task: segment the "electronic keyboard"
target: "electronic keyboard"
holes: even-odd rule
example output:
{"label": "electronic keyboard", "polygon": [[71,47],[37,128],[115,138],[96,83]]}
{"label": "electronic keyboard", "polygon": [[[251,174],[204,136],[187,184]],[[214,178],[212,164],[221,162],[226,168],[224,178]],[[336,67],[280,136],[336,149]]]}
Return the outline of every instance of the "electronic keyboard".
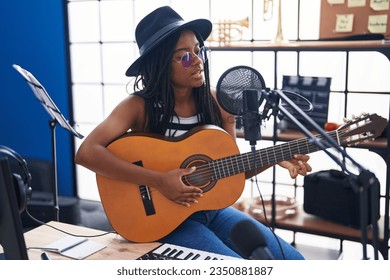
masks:
{"label": "electronic keyboard", "polygon": [[234,257],[225,255],[218,254],[200,250],[198,250],[181,246],[165,243],[158,247],[146,253],[136,260],[218,260],[239,259]]}

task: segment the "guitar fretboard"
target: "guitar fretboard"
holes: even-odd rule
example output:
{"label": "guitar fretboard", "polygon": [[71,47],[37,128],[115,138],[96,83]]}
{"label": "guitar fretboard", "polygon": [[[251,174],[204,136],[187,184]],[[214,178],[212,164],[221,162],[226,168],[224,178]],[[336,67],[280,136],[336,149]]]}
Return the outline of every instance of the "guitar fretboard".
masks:
{"label": "guitar fretboard", "polygon": [[[256,169],[266,166],[275,164],[281,161],[292,159],[295,154],[307,154],[315,152],[321,149],[315,144],[311,142],[314,141],[306,137],[301,139],[295,140],[283,144],[261,149],[254,152],[249,152],[219,159],[207,162],[203,166],[199,166],[195,172],[186,176],[188,181],[195,185],[201,185],[207,182],[214,181],[231,176]],[[340,144],[338,131],[333,131],[328,133],[329,136],[339,144]],[[322,141],[322,136],[318,134],[315,138]]]}

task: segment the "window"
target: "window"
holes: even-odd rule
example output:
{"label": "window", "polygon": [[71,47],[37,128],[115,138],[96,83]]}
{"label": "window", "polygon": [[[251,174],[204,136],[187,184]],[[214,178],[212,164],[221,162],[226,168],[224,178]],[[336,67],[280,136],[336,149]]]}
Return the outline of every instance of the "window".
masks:
{"label": "window", "polygon": [[[212,36],[216,36],[220,27],[219,23],[228,22],[231,26],[235,40],[240,40],[243,44],[251,42],[268,42],[274,40],[277,32],[277,0],[268,2],[276,4],[273,10],[264,13],[264,0],[241,0],[237,10],[237,0],[200,0],[196,1],[170,0],[75,0],[68,3],[72,90],[74,109],[74,119],[82,134],[86,135],[111,112],[115,105],[128,95],[132,88],[131,80],[124,74],[127,68],[138,56],[138,50],[135,40],[134,29],[142,17],[159,6],[170,5],[187,20],[200,17],[209,18],[214,24]],[[298,58],[296,52],[282,52],[277,54],[278,66],[276,87],[281,87],[282,75],[297,75],[297,65],[300,64],[300,75],[332,77],[329,116],[329,121],[339,121],[343,117],[345,104],[343,94],[348,80],[348,94],[347,115],[364,111],[377,113],[384,116],[390,115],[388,105],[379,108],[374,104],[389,104],[389,95],[381,93],[390,91],[390,86],[385,75],[390,72],[389,63],[383,55],[375,52],[353,53],[350,58],[349,76],[345,78],[346,68],[346,52],[301,52]],[[282,22],[283,38],[287,40],[318,40],[320,9],[320,0],[283,0],[282,5]],[[275,84],[275,57],[273,51],[265,52],[233,51],[216,52],[211,53],[211,84],[216,85],[221,74],[232,66],[247,65],[256,68],[264,78],[267,86],[273,88]],[[82,198],[99,200],[94,173],[77,165],[78,194]],[[291,181],[285,172],[278,170],[278,180],[283,183]],[[268,171],[261,174],[260,180],[271,181],[272,173]],[[243,151],[247,150],[247,144],[240,138],[239,145]],[[323,159],[317,159],[314,155],[312,164],[316,167],[317,161],[323,163]],[[76,139],[77,149],[82,140]],[[267,124],[267,129],[272,128],[272,124]],[[367,67],[371,70],[367,76]],[[272,143],[261,143],[266,146]]]}

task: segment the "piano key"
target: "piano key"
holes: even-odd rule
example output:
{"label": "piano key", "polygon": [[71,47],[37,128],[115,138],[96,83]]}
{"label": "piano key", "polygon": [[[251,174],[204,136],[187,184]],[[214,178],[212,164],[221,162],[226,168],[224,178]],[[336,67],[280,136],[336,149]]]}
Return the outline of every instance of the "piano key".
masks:
{"label": "piano key", "polygon": [[178,258],[180,255],[184,253],[184,251],[183,250],[179,250],[177,254],[173,256],[175,257],[173,258]]}
{"label": "piano key", "polygon": [[181,260],[195,260],[193,259],[202,260],[218,260],[237,259],[237,258],[229,256],[214,253],[201,250],[198,250],[181,246],[171,244],[167,243],[164,243],[152,251],[154,255],[160,255],[164,258],[169,258]]}
{"label": "piano key", "polygon": [[167,254],[167,256],[172,257],[178,250],[177,249],[173,249],[172,251]]}
{"label": "piano key", "polygon": [[194,254],[191,252],[183,259],[186,260],[187,260],[191,258]]}

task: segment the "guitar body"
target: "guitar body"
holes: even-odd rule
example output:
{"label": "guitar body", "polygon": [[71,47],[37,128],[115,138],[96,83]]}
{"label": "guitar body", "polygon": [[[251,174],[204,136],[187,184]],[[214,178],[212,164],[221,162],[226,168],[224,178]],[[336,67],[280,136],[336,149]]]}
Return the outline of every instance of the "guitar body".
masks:
{"label": "guitar body", "polygon": [[[203,197],[198,199],[199,203],[186,207],[170,201],[155,189],[124,182],[97,175],[97,181],[99,193],[105,212],[112,226],[118,234],[130,241],[137,242],[148,242],[155,241],[167,235],[180,225],[185,219],[195,212],[202,210],[220,209],[235,203],[242,193],[245,185],[245,174],[241,173],[201,185],[204,193]],[[196,166],[209,161],[239,154],[239,150],[234,139],[226,132],[218,127],[210,126],[203,126],[175,139],[162,137],[143,133],[130,133],[116,140],[108,145],[108,149],[126,161],[140,165],[146,168],[162,172],[182,167]],[[144,196],[151,196],[145,207]]]}

